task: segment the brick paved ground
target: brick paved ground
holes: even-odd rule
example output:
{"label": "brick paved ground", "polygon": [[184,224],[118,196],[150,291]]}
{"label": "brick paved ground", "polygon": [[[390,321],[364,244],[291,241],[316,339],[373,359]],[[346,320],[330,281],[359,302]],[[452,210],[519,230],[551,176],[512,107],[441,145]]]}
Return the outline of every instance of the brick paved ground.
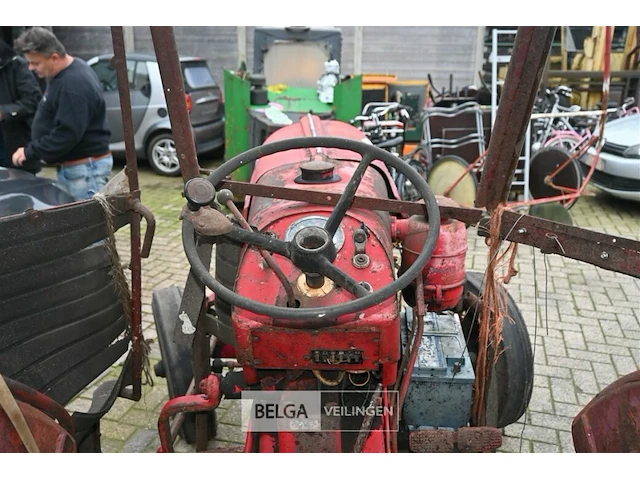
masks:
{"label": "brick paved ground", "polygon": [[[543,256],[539,251],[533,256],[531,247],[520,245],[516,264],[520,274],[507,286],[525,317],[535,349],[535,378],[533,395],[528,412],[519,422],[506,428],[502,452],[573,452],[570,429],[572,418],[600,389],[621,376],[637,369],[640,364],[640,280],[558,256]],[[173,284],[184,285],[189,266],[182,250],[178,217],[184,201],[180,195],[181,179],[161,177],[142,167],[141,175],[142,201],[156,215],[157,229],[150,258],[143,261],[143,322],[145,338],[156,338],[150,304],[152,290]],[[103,422],[103,450],[107,452],[153,452],[159,445],[156,427],[159,409],[168,398],[164,379],[154,377],[154,386],[144,386],[144,399],[136,403],[120,398]],[[571,211],[577,226],[640,240],[640,204],[618,201],[604,194],[580,199]],[[243,442],[238,405],[225,400],[219,411],[218,437],[213,444],[229,445]],[[469,229],[470,247],[467,262],[467,269],[483,270],[487,263],[487,248],[474,229]],[[89,405],[91,387],[78,397],[69,407],[81,410]],[[119,247],[125,259],[128,239],[126,232],[119,232]],[[176,446],[176,451],[193,451],[192,447],[180,440]],[[153,343],[152,364],[159,359],[158,345]],[[538,313],[536,326],[536,299]],[[116,367],[110,375],[118,373]]]}

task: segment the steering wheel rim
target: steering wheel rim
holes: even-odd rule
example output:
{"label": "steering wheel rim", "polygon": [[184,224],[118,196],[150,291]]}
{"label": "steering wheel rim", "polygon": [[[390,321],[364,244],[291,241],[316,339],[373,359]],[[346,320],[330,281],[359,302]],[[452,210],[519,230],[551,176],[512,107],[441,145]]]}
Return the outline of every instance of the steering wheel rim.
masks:
{"label": "steering wheel rim", "polygon": [[[300,308],[289,308],[261,303],[239,295],[218,282],[204,266],[197,253],[195,239],[195,229],[188,219],[183,219],[182,235],[184,251],[195,275],[205,285],[221,298],[233,305],[276,320],[307,320],[298,328],[318,328],[355,321],[356,318],[337,321],[338,317],[362,311],[385,300],[408,286],[421,272],[431,257],[438,239],[440,226],[440,213],[436,198],[426,181],[402,159],[373,145],[351,139],[332,137],[302,137],[265,144],[246,151],[227,161],[211,173],[207,180],[217,189],[227,176],[240,167],[267,155],[296,149],[320,147],[341,149],[355,152],[361,154],[362,174],[374,159],[380,160],[401,172],[412,182],[423,198],[430,226],[424,246],[414,263],[397,279],[377,291],[345,303],[328,307]],[[331,214],[330,219],[343,201],[351,181]],[[296,328],[296,322],[287,325]],[[355,185],[356,191],[360,181]],[[351,198],[346,200],[353,200],[354,191]]]}

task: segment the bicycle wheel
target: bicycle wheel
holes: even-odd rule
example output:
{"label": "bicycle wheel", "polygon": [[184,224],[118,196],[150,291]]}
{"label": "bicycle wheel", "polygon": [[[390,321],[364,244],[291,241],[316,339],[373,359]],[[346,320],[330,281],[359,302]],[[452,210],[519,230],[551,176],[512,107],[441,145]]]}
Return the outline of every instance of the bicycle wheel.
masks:
{"label": "bicycle wheel", "polygon": [[[531,196],[535,199],[559,197],[564,194],[564,192],[545,183],[545,178],[553,172],[570,158],[571,154],[565,149],[558,147],[545,147],[537,152],[530,160],[529,183],[529,188]],[[578,162],[574,159],[554,176],[553,182],[556,186],[576,189],[580,188],[583,179],[581,170]],[[567,209],[571,208],[577,200],[577,197],[572,199],[561,201],[562,205]]]}
{"label": "bicycle wheel", "polygon": [[477,176],[471,171],[464,173],[469,164],[463,158],[453,155],[447,155],[439,158],[433,165],[427,177],[427,181],[435,195],[443,195],[461,175],[461,179],[451,191],[448,196],[461,206],[468,207],[473,207],[475,201],[478,185]]}
{"label": "bicycle wheel", "polygon": [[[429,161],[428,151],[424,146],[419,145],[408,154],[403,156],[403,160],[407,163],[423,177],[427,182],[427,177]],[[394,172],[393,175],[394,181],[400,197],[403,201],[418,201],[421,197],[414,185],[402,174],[398,172]]]}
{"label": "bicycle wheel", "polygon": [[[401,199],[404,201],[409,201],[413,202],[419,200],[421,197],[420,193],[418,192],[412,182],[408,181],[404,175],[398,172],[394,176],[395,184]],[[408,160],[407,163],[423,177],[427,182],[427,170],[426,163],[415,160]]]}
{"label": "bicycle wheel", "polygon": [[549,141],[545,145],[545,147],[556,147],[564,149],[571,153],[574,153],[581,143],[583,139],[571,136],[558,136]]}
{"label": "bicycle wheel", "polygon": [[562,223],[571,226],[573,225],[573,220],[569,211],[559,202],[551,202],[542,204],[530,205],[528,215],[547,219],[558,223]]}

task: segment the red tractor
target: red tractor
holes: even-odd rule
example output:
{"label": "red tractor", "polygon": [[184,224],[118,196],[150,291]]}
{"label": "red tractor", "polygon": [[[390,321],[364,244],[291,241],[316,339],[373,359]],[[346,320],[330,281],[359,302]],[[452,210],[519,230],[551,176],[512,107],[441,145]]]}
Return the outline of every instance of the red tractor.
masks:
{"label": "red tractor", "polygon": [[[518,308],[509,296],[503,324],[503,351],[494,367],[494,385],[488,416],[493,420],[483,426],[475,425],[471,415],[478,339],[478,297],[482,288],[482,275],[465,271],[467,236],[465,223],[440,216],[440,207],[453,206],[450,200],[436,197],[419,174],[397,157],[366,142],[364,134],[346,123],[321,119],[310,114],[271,135],[264,144],[227,161],[207,178],[196,177],[187,181],[183,190],[188,203],[183,212],[183,245],[192,269],[190,280],[200,285],[200,295],[193,295],[188,283],[178,311],[171,289],[154,293],[154,311],[163,354],[164,371],[174,391],[186,390],[192,367],[184,353],[176,356],[176,344],[189,345],[194,338],[211,336],[233,348],[241,371],[210,373],[208,360],[194,370],[205,395],[174,396],[164,408],[159,424],[163,451],[173,450],[169,419],[174,413],[213,411],[223,397],[250,400],[245,452],[292,452],[489,451],[501,446],[501,428],[518,420],[526,410],[533,387],[533,359],[527,329]],[[388,168],[403,172],[423,198],[415,215],[392,211],[399,197]],[[227,178],[237,167],[255,163],[250,183],[256,194],[246,196],[243,214],[236,208]],[[187,302],[202,298],[204,285],[214,292],[213,305],[196,321],[183,312],[200,310]],[[215,243],[215,276],[210,273],[206,249]],[[279,198],[271,198],[264,192],[275,192]]]}
{"label": "red tractor", "polygon": [[[157,420],[162,452],[170,452],[179,430],[202,452],[215,432],[215,411],[223,398],[242,400],[246,432],[244,452],[486,452],[501,446],[501,428],[515,422],[525,413],[533,387],[533,361],[529,337],[517,304],[491,275],[465,271],[467,228],[490,216],[488,236],[491,257],[504,239],[636,277],[640,277],[640,243],[507,210],[504,206],[555,27],[520,27],[505,84],[474,208],[463,208],[434,195],[422,176],[397,157],[368,143],[363,133],[347,124],[309,114],[272,134],[263,144],[231,158],[204,179],[198,167],[172,27],[151,27],[184,179],[183,246],[191,267],[185,287],[155,291],[153,309],[170,397]],[[100,452],[100,422],[118,397],[141,400],[146,346],[141,329],[141,258],[148,257],[156,221],[140,200],[134,151],[127,149],[128,189],[118,182],[105,197],[2,217],[0,316],[0,451]],[[637,371],[609,385],[575,418],[572,430],[576,450],[599,452],[638,451],[640,384]],[[128,147],[134,146],[122,27],[112,27],[116,65]],[[68,414],[67,403],[122,357],[120,377],[99,383],[88,412]],[[114,232],[131,224],[131,290],[115,247]],[[389,169],[402,173],[421,196],[418,202],[400,201]],[[250,183],[231,181],[234,170],[253,165]],[[139,226],[142,216],[148,221],[143,243]],[[233,202],[245,198],[242,214]]]}

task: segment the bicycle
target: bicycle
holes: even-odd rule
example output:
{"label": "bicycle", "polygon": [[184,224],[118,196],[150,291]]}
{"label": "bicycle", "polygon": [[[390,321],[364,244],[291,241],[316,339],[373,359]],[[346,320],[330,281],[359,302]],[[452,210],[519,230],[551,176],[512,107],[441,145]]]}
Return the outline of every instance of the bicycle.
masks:
{"label": "bicycle", "polygon": [[[411,108],[396,102],[372,102],[365,105],[361,114],[353,118],[349,123],[362,131],[373,144],[401,158],[406,162],[424,178],[427,179],[428,169],[428,153],[425,147],[419,143],[411,152],[403,156],[405,137],[409,123]],[[392,179],[401,199],[405,201],[415,201],[421,197],[411,182],[407,181],[405,175],[392,168],[389,168]]]}
{"label": "bicycle", "polygon": [[[596,143],[601,127],[601,122],[607,122],[611,120],[638,113],[640,111],[635,105],[635,99],[631,97],[626,99],[620,106],[608,109],[604,112],[584,112],[583,116],[576,117],[569,113],[565,116],[557,116],[558,111],[565,107],[558,106],[558,93],[551,93],[556,102],[551,105],[551,112],[543,117],[538,117],[536,121],[545,120],[548,128],[544,130],[544,135],[538,137],[539,141],[544,140],[544,144],[531,159],[529,181],[529,187],[531,194],[534,199],[557,197],[566,210],[571,208],[580,197],[572,193],[582,191],[590,176],[585,180],[578,160]],[[600,118],[588,117],[589,113]],[[578,112],[579,108],[568,107]]]}
{"label": "bicycle", "polygon": [[[538,98],[533,112],[531,149],[534,153],[543,148],[551,146],[566,147],[569,151],[577,144],[581,142],[594,126],[591,121],[583,116],[575,117],[576,113],[581,111],[580,106],[571,104],[572,89],[563,85],[550,89],[545,89],[544,95]],[[535,114],[544,115],[536,118]],[[559,115],[564,113],[568,115]]]}

